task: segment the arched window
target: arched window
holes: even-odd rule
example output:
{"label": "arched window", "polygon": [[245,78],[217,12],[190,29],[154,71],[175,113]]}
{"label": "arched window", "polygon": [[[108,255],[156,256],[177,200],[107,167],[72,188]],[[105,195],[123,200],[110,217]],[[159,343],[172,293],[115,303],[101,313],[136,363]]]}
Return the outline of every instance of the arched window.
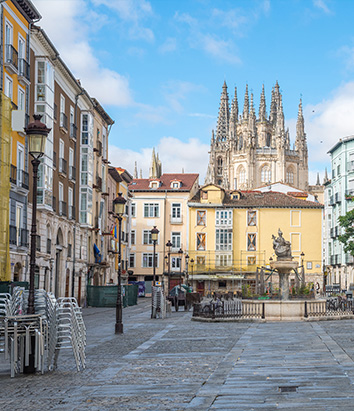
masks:
{"label": "arched window", "polygon": [[237,180],[239,184],[240,185],[244,184],[246,181],[246,172],[243,166],[241,166],[240,168],[239,166],[238,173],[238,180]]}
{"label": "arched window", "polygon": [[261,182],[264,183],[270,183],[271,181],[271,171],[268,165],[264,166],[263,166],[261,170]]}
{"label": "arched window", "polygon": [[218,157],[217,162],[217,175],[222,175],[223,169],[223,161],[221,157]]}
{"label": "arched window", "polygon": [[292,168],[288,168],[286,174],[286,182],[289,184],[294,184],[294,173]]}
{"label": "arched window", "polygon": [[271,143],[271,134],[268,133],[266,137],[266,147],[270,147]]}

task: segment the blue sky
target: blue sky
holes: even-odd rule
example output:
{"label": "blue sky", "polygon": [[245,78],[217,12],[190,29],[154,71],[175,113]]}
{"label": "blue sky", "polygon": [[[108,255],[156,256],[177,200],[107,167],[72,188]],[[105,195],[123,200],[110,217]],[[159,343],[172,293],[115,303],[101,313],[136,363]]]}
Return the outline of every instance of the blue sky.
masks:
{"label": "blue sky", "polygon": [[113,165],[126,167],[132,174],[135,160],[147,178],[152,147],[156,147],[162,161],[164,171],[200,172],[202,182],[207,166],[211,129],[215,128],[222,85],[225,79],[232,95],[234,86],[238,89],[239,104],[242,108],[246,82],[254,94],[257,107],[262,86],[264,82],[269,112],[271,89],[277,79],[282,91],[285,116],[293,140],[299,99],[302,94],[309,151],[310,183],[314,183],[317,171],[323,176],[324,168],[329,166],[328,150],[340,138],[354,133],[354,33],[352,29],[354,2],[349,0],[145,0],[32,0],[43,17],[39,24],[45,29],[71,70],[90,94],[99,100],[116,123],[110,134],[110,159]]}

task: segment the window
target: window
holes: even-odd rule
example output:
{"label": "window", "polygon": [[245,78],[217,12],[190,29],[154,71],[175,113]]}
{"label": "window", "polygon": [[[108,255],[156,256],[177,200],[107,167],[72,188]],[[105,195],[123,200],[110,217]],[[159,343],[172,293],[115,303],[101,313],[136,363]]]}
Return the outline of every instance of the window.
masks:
{"label": "window", "polygon": [[256,226],[257,224],[257,212],[252,210],[248,210],[247,215],[247,225],[250,226]]}
{"label": "window", "polygon": [[223,161],[221,157],[220,156],[217,160],[217,175],[221,176],[223,171]]}
{"label": "window", "polygon": [[220,210],[216,211],[216,225],[232,225],[232,210]]}
{"label": "window", "polygon": [[198,210],[197,213],[197,225],[204,226],[206,226],[206,211],[204,210]]}
{"label": "window", "polygon": [[216,255],[216,266],[222,267],[231,266],[232,264],[232,256],[230,255],[224,255],[220,254],[222,255]]}
{"label": "window", "polygon": [[197,250],[205,250],[206,248],[206,234],[204,233],[197,233]]}
{"label": "window", "polygon": [[306,264],[306,266],[308,270],[312,270],[312,262],[308,261]]}
{"label": "window", "polygon": [[136,217],[136,205],[137,204],[133,203],[131,205],[131,215],[132,217]]}
{"label": "window", "polygon": [[172,222],[175,221],[180,221],[181,219],[181,204],[179,203],[172,203]]}
{"label": "window", "polygon": [[180,270],[181,268],[181,258],[177,257],[172,257],[171,262],[171,266],[172,270],[178,270],[176,269]]}
{"label": "window", "polygon": [[182,184],[178,181],[172,181],[171,184],[171,188],[175,189],[179,189],[181,185]]}
{"label": "window", "polygon": [[80,223],[82,223],[84,224],[88,222],[87,219],[87,193],[81,193],[80,212]]}
{"label": "window", "polygon": [[240,186],[246,182],[246,172],[244,168],[244,167],[241,166],[238,171],[238,176],[237,180]]}
{"label": "window", "polygon": [[20,87],[18,87],[18,110],[25,110],[25,94],[24,90]]}
{"label": "window", "polygon": [[4,92],[6,96],[10,98],[12,101],[13,95],[13,82],[11,78],[5,74],[5,88]]}
{"label": "window", "polygon": [[135,245],[136,243],[136,232],[135,230],[131,230],[131,245]]}
{"label": "window", "polygon": [[226,288],[226,281],[219,281],[218,283],[218,287],[221,288]]}
{"label": "window", "polygon": [[135,266],[135,253],[131,253],[129,257],[129,266],[130,268],[134,268]]}
{"label": "window", "polygon": [[151,236],[151,230],[143,230],[143,244],[148,245],[149,245],[153,244]]}
{"label": "window", "polygon": [[216,229],[216,250],[219,251],[231,251],[232,249],[232,229]]}
{"label": "window", "polygon": [[248,257],[247,258],[247,264],[250,265],[255,265],[256,263],[256,257],[252,256]]}
{"label": "window", "polygon": [[340,165],[338,165],[337,168],[337,176],[340,176],[341,172]]}
{"label": "window", "polygon": [[[145,268],[152,268],[153,266],[153,253],[143,253],[143,262],[142,267]],[[158,267],[158,254],[155,254],[155,267]]]}
{"label": "window", "polygon": [[292,169],[288,169],[286,175],[286,182],[290,184],[293,184],[294,182],[294,173]]}
{"label": "window", "polygon": [[88,114],[83,114],[82,117],[82,144],[84,145],[88,145],[89,143],[89,121]]}
{"label": "window", "polygon": [[17,148],[17,185],[22,186],[23,180],[24,160],[25,156],[24,155],[24,146],[18,143]]}
{"label": "window", "polygon": [[74,218],[73,211],[73,190],[70,186],[68,189],[68,215],[69,219],[73,219]]}
{"label": "window", "polygon": [[16,245],[20,245],[21,243],[21,234],[23,215],[23,206],[17,203],[16,206]]}
{"label": "window", "polygon": [[155,181],[150,183],[150,188],[155,189],[157,189],[159,187],[159,183]]}
{"label": "window", "polygon": [[271,171],[269,167],[267,166],[263,166],[261,170],[261,182],[263,183],[267,183],[271,182]]}
{"label": "window", "polygon": [[247,236],[247,250],[250,251],[256,251],[256,234],[250,233]]}
{"label": "window", "polygon": [[172,232],[171,236],[172,248],[181,248],[181,233],[179,232]]}
{"label": "window", "polygon": [[203,200],[207,200],[208,198],[208,192],[206,191],[202,191],[202,198]]}
{"label": "window", "polygon": [[148,204],[144,204],[144,216],[145,218],[154,217],[159,217],[159,204],[155,203],[146,203]]}

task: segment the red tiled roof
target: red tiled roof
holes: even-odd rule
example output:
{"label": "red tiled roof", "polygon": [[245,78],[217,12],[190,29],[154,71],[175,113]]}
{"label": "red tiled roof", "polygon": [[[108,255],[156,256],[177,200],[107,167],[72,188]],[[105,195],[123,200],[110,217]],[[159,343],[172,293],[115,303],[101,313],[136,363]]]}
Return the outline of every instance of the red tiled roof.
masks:
{"label": "red tiled roof", "polygon": [[288,192],[287,194],[294,197],[306,197],[306,198],[308,197],[308,193],[304,192]]}
{"label": "red tiled roof", "polygon": [[[241,191],[241,199],[235,199],[231,198],[229,193],[225,193],[225,197],[223,203],[223,205],[230,207],[243,208],[253,207],[258,208],[262,207],[299,208],[323,208],[323,205],[317,202],[300,199],[280,192],[276,192],[272,191],[268,192]],[[200,202],[200,190],[191,200],[191,202]]]}
{"label": "red tiled roof", "polygon": [[[161,177],[157,179],[134,179],[129,186],[129,191],[163,191],[167,190],[176,191],[190,191],[192,188],[195,181],[199,179],[199,174],[179,173],[180,174],[172,173],[166,173],[161,175]],[[175,181],[178,180],[181,182],[181,187],[177,189],[171,189],[171,181]],[[149,187],[150,181],[160,181],[161,183],[159,187],[153,189]]]}

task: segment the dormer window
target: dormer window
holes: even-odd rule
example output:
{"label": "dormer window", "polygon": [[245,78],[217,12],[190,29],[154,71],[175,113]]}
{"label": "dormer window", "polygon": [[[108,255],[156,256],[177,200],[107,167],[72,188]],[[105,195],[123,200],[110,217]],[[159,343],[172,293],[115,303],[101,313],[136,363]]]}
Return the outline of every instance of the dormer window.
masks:
{"label": "dormer window", "polygon": [[160,181],[158,180],[152,180],[154,181],[150,181],[149,186],[150,189],[158,189],[160,186]]}
{"label": "dormer window", "polygon": [[171,188],[173,189],[177,189],[181,188],[181,181],[176,180],[172,180],[171,183]]}

